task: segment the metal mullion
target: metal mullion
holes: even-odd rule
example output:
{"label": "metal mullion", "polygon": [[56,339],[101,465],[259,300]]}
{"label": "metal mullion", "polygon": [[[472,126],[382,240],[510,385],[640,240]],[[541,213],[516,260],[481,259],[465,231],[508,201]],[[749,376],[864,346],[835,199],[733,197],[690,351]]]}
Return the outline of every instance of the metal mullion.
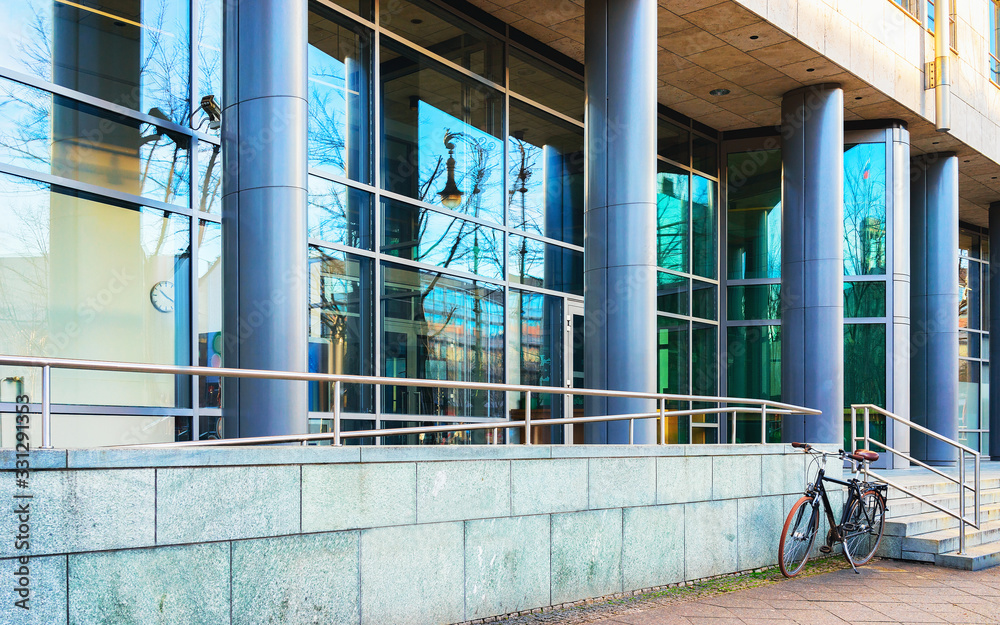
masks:
{"label": "metal mullion", "polygon": [[781,327],[781,319],[771,319],[769,320],[728,320],[726,326],[727,328],[750,327],[764,327],[766,326]]}
{"label": "metal mullion", "polygon": [[444,274],[445,276],[486,283],[498,286],[502,286],[504,281],[503,278],[491,278],[452,268],[447,268],[411,260],[382,254],[378,256],[382,262],[388,262],[409,268],[434,273]]}
{"label": "metal mullion", "polygon": [[[198,316],[200,291],[199,284],[199,262],[200,244],[198,235],[200,231],[201,223],[196,210],[200,203],[201,187],[197,184],[199,167],[199,140],[195,138],[190,142],[189,159],[189,199],[192,212],[189,225],[191,258],[189,287],[190,291],[188,298],[190,308],[188,321],[190,330],[189,360],[191,364],[200,363],[198,346],[200,331]],[[196,108],[196,88],[200,77],[197,51],[200,46],[200,39],[197,25],[200,17],[200,6],[198,0],[189,0],[189,120],[193,119]],[[200,403],[199,382],[201,378],[197,376],[191,376],[189,380],[192,413],[190,430],[192,441],[200,440]]]}
{"label": "metal mullion", "polygon": [[164,211],[189,217],[193,217],[193,211],[180,205],[169,204],[155,199],[137,196],[97,185],[65,178],[44,172],[40,172],[9,164],[0,162],[0,173],[7,174],[69,189],[107,198],[113,200]]}
{"label": "metal mullion", "polygon": [[[507,92],[511,98],[523,104],[530,106],[559,119],[584,130],[585,124],[577,119],[555,110],[517,93],[508,89]],[[509,83],[509,78],[507,82]]]}
{"label": "metal mullion", "polygon": [[133,109],[77,91],[56,84],[39,78],[0,66],[0,77],[4,78],[75,101],[83,103],[133,120],[176,132],[192,137],[209,138],[207,134],[162,118],[157,118]]}
{"label": "metal mullion", "polygon": [[434,4],[445,11],[460,16],[461,20],[476,28],[482,30],[486,34],[505,43],[508,38],[508,34],[506,30],[507,25],[504,21],[505,32],[500,32],[464,12],[457,10],[446,2],[439,0],[429,0]]}
{"label": "metal mullion", "polygon": [[[373,30],[376,28],[376,23],[365,18],[337,4],[332,0],[309,0],[309,3],[316,3],[354,21],[359,23]],[[378,5],[374,7],[373,19],[378,17]]]}
{"label": "metal mullion", "polygon": [[310,168],[308,174],[311,177],[316,177],[362,191],[370,193],[374,193],[377,189],[377,185],[357,181],[349,178],[341,174],[337,174],[319,169]]}
{"label": "metal mullion", "polygon": [[562,241],[527,232],[522,230],[518,230],[513,228],[508,228],[507,230],[510,234],[526,238],[537,241],[578,252],[584,252],[584,247],[575,245]]}
{"label": "metal mullion", "polygon": [[480,217],[480,218],[451,210],[445,207],[432,204],[422,201],[394,192],[380,188],[379,195],[394,200],[406,203],[421,208],[426,208],[435,212],[451,217],[459,219],[496,230],[503,230],[504,226]]}
{"label": "metal mullion", "polygon": [[845,282],[887,282],[888,270],[886,274],[879,274],[857,275],[851,276],[845,275],[843,278]]}
{"label": "metal mullion", "polygon": [[[51,410],[52,414],[88,416],[134,416],[167,417],[187,416],[193,413],[191,409],[175,408],[165,408],[137,406],[111,406],[93,405],[61,404],[51,403]],[[0,402],[0,413],[15,413],[19,404],[9,402]],[[41,402],[28,404],[32,413],[40,412]]]}
{"label": "metal mullion", "polygon": [[465,77],[472,79],[486,86],[498,91],[505,91],[505,87],[453,62],[403,37],[385,29],[380,29],[380,35],[385,36],[408,49],[426,57],[450,70],[459,72]]}
{"label": "metal mullion", "polygon": [[312,247],[317,247],[352,254],[354,254],[372,259],[377,259],[385,256],[372,251],[326,241],[316,238],[308,238],[308,245]]}
{"label": "metal mullion", "polygon": [[[383,196],[382,183],[382,114],[384,101],[382,88],[381,69],[381,49],[380,0],[372,0],[372,28],[373,38],[370,52],[372,63],[370,91],[370,118],[372,125],[373,159],[372,168],[372,179],[375,206],[372,215],[372,234],[374,257],[370,292],[372,316],[372,353],[373,373],[377,376],[385,375],[382,339],[383,334],[382,271],[381,249],[383,224],[382,219],[381,200]],[[379,386],[373,386],[373,415],[377,428],[382,414],[383,389]],[[382,445],[382,438],[376,436],[375,445]]]}
{"label": "metal mullion", "polygon": [[[684,165],[678,162],[658,154],[656,157],[658,162],[663,162],[678,168],[682,169],[688,173],[693,173],[693,168],[689,165]],[[690,149],[690,138],[689,140],[689,151]]]}
{"label": "metal mullion", "polygon": [[515,281],[508,281],[511,290],[521,291],[554,296],[554,297],[569,298],[570,301],[583,303],[582,296],[569,293],[564,291],[560,291],[531,285],[522,284]]}
{"label": "metal mullion", "polygon": [[518,42],[510,39],[508,34],[508,46],[512,47],[520,52],[526,53],[543,63],[553,68],[581,81],[585,80],[585,76],[558,64],[552,62],[538,54],[538,52],[521,44]]}
{"label": "metal mullion", "polygon": [[[190,220],[190,237],[191,261],[190,266],[191,276],[189,282],[190,292],[189,296],[190,358],[190,364],[200,363],[199,354],[199,343],[200,329],[198,316],[200,292],[199,273],[199,263],[200,247],[199,235],[201,227],[200,219],[193,216]],[[199,413],[200,403],[199,382],[201,378],[197,376],[191,376],[190,381],[191,395],[192,421],[190,430],[192,434],[192,440],[199,440],[200,434],[200,422]],[[191,194],[192,202],[194,202],[194,194]]]}
{"label": "metal mullion", "polygon": [[777,285],[781,285],[781,279],[768,278],[746,279],[727,279],[725,281],[725,287],[748,286],[756,286]]}
{"label": "metal mullion", "polygon": [[202,221],[208,221],[206,222],[216,223],[221,225],[222,221],[221,215],[212,213],[204,212],[197,209],[194,216],[198,219]]}
{"label": "metal mullion", "polygon": [[[509,191],[511,184],[509,168],[510,154],[509,138],[510,134],[510,61],[509,56],[510,52],[508,32],[505,32],[502,42],[503,76],[504,87],[503,92],[503,108],[501,122],[502,146],[502,164],[503,232],[501,236],[502,256],[503,298],[504,305],[503,324],[503,348],[502,353],[504,382],[509,383],[511,363],[508,358],[508,347],[511,339],[509,318],[510,310],[510,287],[509,257],[511,230]],[[502,417],[506,420],[510,420],[509,393],[504,392],[502,396]]]}
{"label": "metal mullion", "polygon": [[887,324],[887,318],[883,317],[845,317],[844,321],[844,325],[866,325]]}

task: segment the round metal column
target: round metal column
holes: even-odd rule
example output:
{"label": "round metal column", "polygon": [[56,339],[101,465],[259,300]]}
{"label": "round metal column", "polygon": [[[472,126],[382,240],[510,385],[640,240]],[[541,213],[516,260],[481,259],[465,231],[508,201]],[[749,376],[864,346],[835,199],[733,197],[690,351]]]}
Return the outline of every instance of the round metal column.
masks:
{"label": "round metal column", "polygon": [[[653,392],[656,388],[656,253],[655,249],[656,207],[657,4],[655,0],[586,0],[587,188],[585,223],[585,383],[588,388]],[[618,414],[656,411],[654,400],[588,398],[584,412],[589,415]],[[628,422],[586,425],[585,440],[589,443],[628,443]],[[635,424],[635,443],[655,443],[657,422],[649,419]]]}
{"label": "round metal column", "polygon": [[[307,3],[276,0],[245,0],[225,5],[225,33],[223,135],[224,179],[223,185],[224,355],[226,366],[304,372],[307,367],[307,250],[306,227],[307,193]],[[225,435],[242,437],[304,433],[307,427],[306,383],[266,380],[228,380],[224,385]]]}
{"label": "round metal column", "polygon": [[782,104],[782,150],[783,172],[782,239],[782,401],[822,410],[822,416],[786,416],[783,420],[784,440],[837,444],[843,441],[844,416],[843,381],[843,161],[844,139],[843,93],[839,84],[820,84],[785,93]]}
{"label": "round metal column", "polygon": [[[912,159],[911,166],[911,252],[912,276],[911,317],[912,358],[911,363],[911,420],[953,440],[958,439],[958,313],[959,301],[957,267],[958,236],[958,161],[953,153],[938,153]],[[949,445],[914,432],[911,436],[911,453],[916,458],[935,465],[956,463],[956,450]]]}

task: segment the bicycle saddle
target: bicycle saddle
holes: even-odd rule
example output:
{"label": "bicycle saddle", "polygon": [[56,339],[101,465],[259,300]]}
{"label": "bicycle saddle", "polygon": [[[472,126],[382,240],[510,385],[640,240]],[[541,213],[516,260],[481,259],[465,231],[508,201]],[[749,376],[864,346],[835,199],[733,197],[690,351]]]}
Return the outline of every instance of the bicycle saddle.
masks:
{"label": "bicycle saddle", "polygon": [[848,457],[856,461],[862,462],[865,461],[874,462],[878,460],[879,456],[877,452],[866,450],[857,450],[852,454],[848,454]]}

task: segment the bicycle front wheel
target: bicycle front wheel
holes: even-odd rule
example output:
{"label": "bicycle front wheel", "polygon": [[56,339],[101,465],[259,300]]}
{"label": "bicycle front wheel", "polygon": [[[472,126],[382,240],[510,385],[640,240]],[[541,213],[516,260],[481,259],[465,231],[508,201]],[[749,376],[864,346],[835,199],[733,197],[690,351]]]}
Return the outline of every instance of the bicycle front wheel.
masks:
{"label": "bicycle front wheel", "polygon": [[811,497],[803,496],[794,504],[789,513],[784,524],[779,545],[778,557],[780,570],[785,577],[793,577],[801,571],[808,559],[810,551],[817,535],[819,523],[819,512]]}
{"label": "bicycle front wheel", "polygon": [[846,521],[842,528],[845,552],[849,554],[855,565],[859,566],[866,564],[875,555],[881,540],[884,530],[885,503],[881,495],[875,490],[868,490],[862,494],[860,500],[854,500],[849,510]]}

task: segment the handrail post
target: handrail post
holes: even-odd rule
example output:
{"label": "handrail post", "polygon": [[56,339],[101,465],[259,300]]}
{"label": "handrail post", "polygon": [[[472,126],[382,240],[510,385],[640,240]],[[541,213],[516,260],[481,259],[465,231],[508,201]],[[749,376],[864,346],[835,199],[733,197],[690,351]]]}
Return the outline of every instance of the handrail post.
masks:
{"label": "handrail post", "polygon": [[980,509],[980,455],[976,454],[974,457],[974,494],[975,516],[976,525],[981,528]]}
{"label": "handrail post", "polygon": [[341,383],[339,380],[334,383],[334,419],[333,417],[334,437],[333,442],[334,446],[341,446],[341,403],[340,399],[341,393]]}
{"label": "handrail post", "polygon": [[965,476],[964,449],[959,448],[959,488],[960,494],[959,498],[960,514],[960,519],[959,554],[964,554],[966,551],[966,517],[965,494]]}
{"label": "handrail post", "polygon": [[766,404],[761,404],[761,433],[762,437],[761,444],[767,444],[766,438],[767,412],[767,408]]}
{"label": "handrail post", "polygon": [[526,404],[524,429],[525,437],[524,445],[531,445],[531,391],[526,391],[525,395]]}
{"label": "handrail post", "polygon": [[48,364],[42,367],[42,378],[41,383],[42,389],[42,449],[51,449],[51,368]]}
{"label": "handrail post", "polygon": [[[849,441],[851,446],[855,444],[857,436],[856,419],[857,421],[857,410],[856,406],[852,405],[851,410],[851,429]],[[853,451],[853,449],[849,449],[848,451]]]}
{"label": "handrail post", "polygon": [[634,445],[634,419],[629,419],[629,434],[628,441],[629,445]]}
{"label": "handrail post", "polygon": [[665,405],[665,398],[661,397],[659,402],[660,424],[660,445],[666,445],[666,428]]}
{"label": "handrail post", "polygon": [[870,409],[866,406],[864,414],[864,439],[865,449],[869,450],[871,449],[870,438]]}
{"label": "handrail post", "polygon": [[731,437],[731,443],[736,445],[736,435],[737,419],[738,409],[734,407],[731,412],[732,416]]}

